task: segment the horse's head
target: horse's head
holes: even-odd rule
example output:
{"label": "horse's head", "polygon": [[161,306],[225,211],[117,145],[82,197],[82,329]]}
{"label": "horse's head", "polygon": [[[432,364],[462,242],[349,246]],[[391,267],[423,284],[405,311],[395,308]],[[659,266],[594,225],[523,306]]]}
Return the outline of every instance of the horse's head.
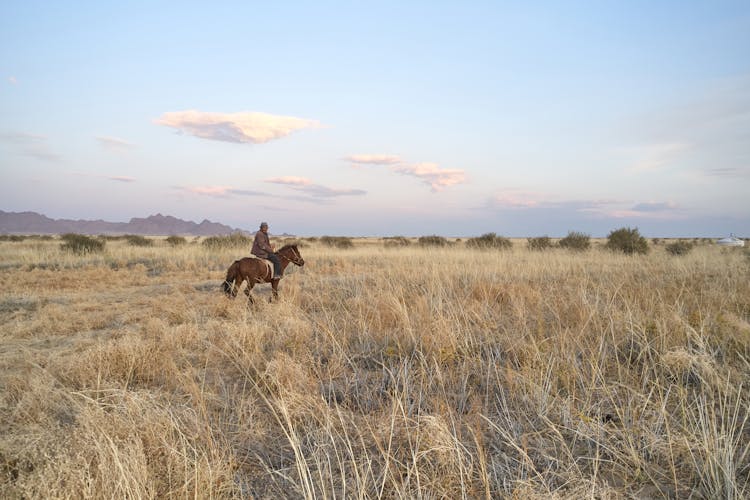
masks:
{"label": "horse's head", "polygon": [[298,266],[304,266],[304,260],[301,255],[296,245],[286,245],[280,249],[277,254]]}

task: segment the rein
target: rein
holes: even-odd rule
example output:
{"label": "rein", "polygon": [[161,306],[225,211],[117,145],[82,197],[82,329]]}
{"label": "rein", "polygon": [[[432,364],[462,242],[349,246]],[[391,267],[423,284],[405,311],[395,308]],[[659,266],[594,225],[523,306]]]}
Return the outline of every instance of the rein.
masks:
{"label": "rein", "polygon": [[277,253],[280,257],[285,259],[290,262],[294,263],[294,264],[299,266],[300,262],[299,261],[301,257],[297,251],[294,248],[290,247],[287,249],[291,250],[294,257],[294,259],[290,258],[285,255],[281,253]]}

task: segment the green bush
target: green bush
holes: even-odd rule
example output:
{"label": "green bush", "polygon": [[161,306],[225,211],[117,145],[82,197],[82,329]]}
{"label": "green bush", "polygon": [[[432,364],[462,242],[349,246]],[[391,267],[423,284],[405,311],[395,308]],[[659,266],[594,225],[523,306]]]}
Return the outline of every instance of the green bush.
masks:
{"label": "green bush", "polygon": [[480,236],[468,239],[466,245],[469,247],[484,249],[510,249],[512,246],[512,242],[506,237],[496,235],[495,233],[486,233]]}
{"label": "green bush", "polygon": [[606,246],[610,250],[622,252],[628,254],[646,254],[649,250],[647,240],[640,234],[637,228],[621,228],[610,232]]}
{"label": "green bush", "polygon": [[143,236],[130,234],[123,236],[129,245],[141,247],[147,247],[153,245],[153,241]]}
{"label": "green bush", "polygon": [[61,239],[65,242],[61,245],[61,249],[65,251],[70,251],[77,254],[83,255],[91,253],[97,253],[102,252],[105,246],[105,240],[91,237],[84,235],[72,233],[62,234]]}
{"label": "green bush", "polygon": [[547,236],[541,236],[543,237],[528,238],[528,246],[530,250],[539,251],[543,251],[548,249],[552,247],[551,239]]}
{"label": "green bush", "polygon": [[666,251],[670,254],[676,256],[685,255],[689,253],[695,245],[691,243],[686,241],[678,241],[673,243],[672,243],[665,246]]}
{"label": "green bush", "polygon": [[339,248],[353,248],[354,245],[352,239],[347,237],[329,236],[322,236],[319,241],[323,244],[327,246]]}
{"label": "green bush", "polygon": [[561,239],[558,243],[559,247],[575,251],[587,251],[591,246],[590,235],[580,232],[570,231],[567,236]]}
{"label": "green bush", "polygon": [[249,249],[252,245],[252,239],[240,233],[234,233],[227,236],[211,236],[202,241],[202,245],[212,250],[223,249],[247,247]]}
{"label": "green bush", "polygon": [[395,236],[389,237],[384,238],[384,244],[385,248],[396,248],[409,246],[412,243],[408,239],[402,236]]}
{"label": "green bush", "polygon": [[181,236],[173,235],[169,235],[165,240],[168,244],[174,247],[180,246],[186,244],[187,242],[186,238],[185,238]]}
{"label": "green bush", "polygon": [[441,236],[433,235],[429,236],[425,236],[419,237],[418,242],[419,246],[437,246],[442,247],[448,245],[447,239]]}

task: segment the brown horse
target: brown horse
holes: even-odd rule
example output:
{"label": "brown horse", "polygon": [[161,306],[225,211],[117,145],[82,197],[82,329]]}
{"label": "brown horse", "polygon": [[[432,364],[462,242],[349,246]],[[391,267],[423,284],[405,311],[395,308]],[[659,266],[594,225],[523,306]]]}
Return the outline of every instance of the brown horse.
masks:
{"label": "brown horse", "polygon": [[[253,298],[250,292],[256,283],[272,283],[272,299],[278,298],[278,287],[279,279],[272,279],[273,271],[273,265],[265,259],[246,257],[236,261],[229,267],[223,287],[225,293],[232,298],[236,296],[243,281],[247,281],[247,286],[244,292],[251,303]],[[304,266],[304,261],[296,245],[286,245],[276,252],[280,259],[281,275],[274,278],[280,278],[290,262],[298,266]]]}

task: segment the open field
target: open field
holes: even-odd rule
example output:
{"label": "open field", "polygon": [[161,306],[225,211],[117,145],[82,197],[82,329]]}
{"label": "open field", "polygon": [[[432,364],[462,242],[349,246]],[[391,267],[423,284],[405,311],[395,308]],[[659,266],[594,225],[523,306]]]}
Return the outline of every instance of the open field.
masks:
{"label": "open field", "polygon": [[[131,247],[124,241],[108,241],[103,253],[81,256],[61,251],[59,240],[0,241],[0,490],[6,498],[70,497],[445,498],[675,498],[748,498],[750,489],[750,254],[747,249],[700,245],[684,256],[672,256],[656,245],[645,257],[615,254],[596,247],[580,254],[559,249],[533,253],[519,240],[510,251],[471,250],[461,242],[446,248],[385,248],[381,240],[357,240],[353,249],[337,249],[310,242],[300,247],[307,266],[289,268],[276,303],[226,299],[218,290],[227,267],[246,250],[209,250],[195,242],[173,248],[160,240],[152,247]],[[252,293],[265,300],[269,285],[260,285]]]}

